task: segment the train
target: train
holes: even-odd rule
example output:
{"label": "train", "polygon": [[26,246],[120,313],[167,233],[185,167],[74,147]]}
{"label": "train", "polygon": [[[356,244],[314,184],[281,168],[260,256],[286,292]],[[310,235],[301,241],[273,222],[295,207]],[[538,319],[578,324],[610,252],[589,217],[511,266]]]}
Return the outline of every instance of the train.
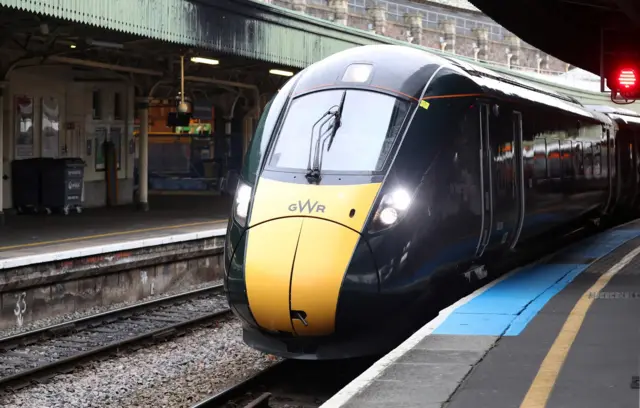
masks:
{"label": "train", "polygon": [[507,259],[551,232],[568,225],[596,225],[615,218],[636,216],[640,201],[640,116],[631,110],[608,106],[585,106],[576,99],[478,65],[404,45],[369,45],[344,50],[313,64],[293,76],[266,105],[246,154],[233,201],[224,248],[224,287],[230,306],[243,325],[243,341],[254,349],[288,359],[343,359],[376,354],[389,350],[408,335],[442,288],[434,284],[438,277],[477,274],[497,259]]}

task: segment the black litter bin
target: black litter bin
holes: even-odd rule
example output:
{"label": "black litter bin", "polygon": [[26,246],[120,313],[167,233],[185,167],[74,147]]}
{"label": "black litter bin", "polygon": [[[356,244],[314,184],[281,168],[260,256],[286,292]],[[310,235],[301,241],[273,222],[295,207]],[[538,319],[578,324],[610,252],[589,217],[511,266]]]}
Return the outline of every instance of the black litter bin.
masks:
{"label": "black litter bin", "polygon": [[48,213],[57,210],[62,212],[66,215],[70,210],[75,209],[79,214],[82,210],[82,196],[84,172],[85,162],[79,158],[65,158],[63,159],[56,159],[46,163],[43,169],[42,180],[42,187],[41,191],[42,205]]}
{"label": "black litter bin", "polygon": [[12,192],[14,207],[19,213],[32,212],[37,212],[42,204],[41,192],[42,188],[42,172],[47,163],[55,160],[48,158],[33,158],[31,159],[14,160],[11,164]]}

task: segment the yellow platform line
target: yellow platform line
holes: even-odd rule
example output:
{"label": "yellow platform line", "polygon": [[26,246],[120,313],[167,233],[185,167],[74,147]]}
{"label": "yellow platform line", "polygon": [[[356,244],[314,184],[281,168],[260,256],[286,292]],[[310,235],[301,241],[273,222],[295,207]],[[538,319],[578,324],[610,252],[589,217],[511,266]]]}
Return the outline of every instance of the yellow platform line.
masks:
{"label": "yellow platform line", "polygon": [[100,234],[76,237],[56,240],[36,242],[34,243],[13,245],[0,247],[0,251],[33,247],[57,244],[79,241],[110,237],[163,230],[168,230],[180,228],[210,224],[221,222],[226,222],[225,218],[216,220],[165,226],[147,228],[125,231],[120,231]]}
{"label": "yellow platform line", "polygon": [[542,363],[540,368],[523,401],[519,408],[542,408],[546,406],[561,369],[572,345],[582,325],[588,311],[595,298],[592,294],[596,294],[606,286],[613,276],[632,261],[640,252],[640,246],[632,251],[600,277],[580,298],[568,316],[561,330]]}

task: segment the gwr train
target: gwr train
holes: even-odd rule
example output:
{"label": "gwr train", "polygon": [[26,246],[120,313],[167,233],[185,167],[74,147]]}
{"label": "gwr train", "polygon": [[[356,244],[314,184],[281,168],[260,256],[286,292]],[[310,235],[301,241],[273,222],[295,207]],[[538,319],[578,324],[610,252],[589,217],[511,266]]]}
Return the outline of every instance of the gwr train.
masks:
{"label": "gwr train", "polygon": [[256,349],[289,358],[310,359],[344,358],[382,352],[400,340],[413,321],[427,310],[438,289],[432,283],[436,276],[464,274],[503,258],[559,226],[634,212],[640,203],[639,148],[640,117],[630,110],[584,106],[575,99],[510,79],[485,68],[408,47],[377,45],[352,48],[313,64],[292,78],[266,106],[247,154],[236,193],[225,245],[225,287],[230,306],[243,323],[244,342]]}

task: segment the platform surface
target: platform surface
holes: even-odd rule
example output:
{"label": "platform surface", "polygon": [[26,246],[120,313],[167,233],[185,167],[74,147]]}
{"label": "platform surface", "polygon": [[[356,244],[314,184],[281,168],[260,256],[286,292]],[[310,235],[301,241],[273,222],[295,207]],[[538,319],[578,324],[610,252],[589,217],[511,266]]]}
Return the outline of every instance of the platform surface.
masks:
{"label": "platform surface", "polygon": [[224,235],[230,207],[230,199],[221,197],[177,196],[161,196],[150,199],[150,210],[146,212],[137,211],[131,206],[121,206],[110,208],[86,209],[80,214],[73,213],[66,216],[54,214],[19,215],[7,216],[5,226],[0,227],[0,269],[4,268],[3,262],[17,258],[32,257],[39,255],[66,252],[87,248],[129,243],[136,241],[154,239],[153,242],[163,242],[174,237],[187,238],[192,235],[196,237],[205,237],[209,235]]}
{"label": "platform surface", "polygon": [[586,239],[557,254],[508,274],[455,303],[321,406],[325,408],[395,407],[402,408],[515,408],[567,408],[640,407],[640,391],[637,377],[640,373],[640,219]]}

